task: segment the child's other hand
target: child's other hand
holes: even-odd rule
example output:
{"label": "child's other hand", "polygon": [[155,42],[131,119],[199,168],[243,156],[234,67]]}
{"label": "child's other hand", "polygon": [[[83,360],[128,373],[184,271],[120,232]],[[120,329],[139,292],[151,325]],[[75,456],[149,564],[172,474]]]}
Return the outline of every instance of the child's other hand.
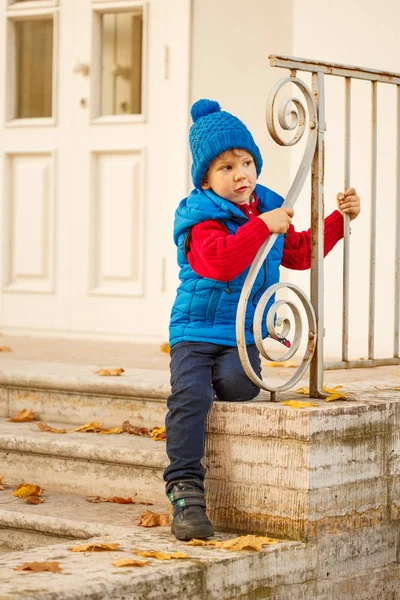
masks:
{"label": "child's other hand", "polygon": [[263,213],[259,217],[266,223],[271,233],[275,233],[282,234],[286,233],[292,221],[292,218],[294,214],[294,210],[291,208],[279,208]]}
{"label": "child's other hand", "polygon": [[343,214],[348,214],[351,220],[355,219],[359,214],[361,209],[360,204],[360,199],[356,192],[355,188],[350,188],[344,192],[338,192],[337,197],[338,210]]}

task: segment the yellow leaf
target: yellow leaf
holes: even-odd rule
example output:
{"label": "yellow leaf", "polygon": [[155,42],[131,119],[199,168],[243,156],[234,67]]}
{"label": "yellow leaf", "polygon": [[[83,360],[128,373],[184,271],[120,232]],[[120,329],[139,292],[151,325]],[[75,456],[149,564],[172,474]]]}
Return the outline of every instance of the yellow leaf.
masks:
{"label": "yellow leaf", "polygon": [[182,559],[187,558],[187,554],[186,554],[179,552],[171,553],[167,553],[156,551],[146,551],[136,550],[136,553],[141,556],[146,557],[152,557],[161,560]]}
{"label": "yellow leaf", "polygon": [[166,440],[166,431],[165,427],[154,427],[149,433],[150,437],[154,440],[157,441],[161,441]]}
{"label": "yellow leaf", "polygon": [[277,368],[293,368],[298,367],[298,364],[293,362],[287,361],[280,362],[278,361],[274,361],[270,362],[264,363],[266,367]]}
{"label": "yellow leaf", "polygon": [[97,371],[94,373],[100,376],[119,376],[126,371],[122,368],[108,368],[106,369],[101,369]]}
{"label": "yellow leaf", "polygon": [[104,435],[115,434],[120,434],[124,432],[124,431],[121,427],[117,427],[117,428],[110,429],[106,429],[102,428],[96,433],[99,433]]}
{"label": "yellow leaf", "polygon": [[292,390],[297,394],[301,394],[307,396],[309,396],[310,392],[308,387],[304,387],[300,388],[296,389],[298,390]]}
{"label": "yellow leaf", "polygon": [[113,561],[113,566],[118,567],[142,567],[150,563],[150,561],[142,561],[132,558],[133,559],[127,558],[120,558],[122,559],[117,559]]}
{"label": "yellow leaf", "polygon": [[110,551],[115,551],[120,547],[120,543],[88,543],[88,544],[77,546],[72,547],[69,549],[73,552],[77,552]]}
{"label": "yellow leaf", "polygon": [[9,347],[3,346],[4,347],[0,347],[0,352],[11,352],[11,349]]}
{"label": "yellow leaf", "polygon": [[26,498],[30,496],[38,496],[42,494],[44,490],[39,487],[38,485],[22,483],[18,487],[13,493],[14,496],[21,498]]}
{"label": "yellow leaf", "polygon": [[170,352],[170,346],[168,342],[161,344],[160,349],[162,353],[166,353],[169,354]]}
{"label": "yellow leaf", "polygon": [[169,525],[170,521],[170,515],[166,514],[162,514],[154,513],[150,510],[146,510],[141,516],[138,525],[144,527],[165,526]]}
{"label": "yellow leaf", "polygon": [[334,393],[325,398],[325,402],[329,402],[339,400],[343,400],[347,399],[347,395],[346,394]]}
{"label": "yellow leaf", "polygon": [[35,416],[34,412],[24,409],[20,411],[19,411],[17,415],[13,418],[8,420],[10,421],[8,422],[30,422],[34,420]]}
{"label": "yellow leaf", "polygon": [[318,406],[317,404],[309,402],[303,401],[289,400],[291,401],[287,401],[283,402],[283,405],[289,406],[294,409],[300,409],[309,407]]}
{"label": "yellow leaf", "polygon": [[45,432],[49,432],[59,434],[63,434],[67,433],[68,430],[66,429],[57,429],[52,427],[45,423],[37,423],[37,426],[40,431]]}
{"label": "yellow leaf", "polygon": [[18,567],[13,568],[16,571],[43,572],[50,572],[57,573],[62,571],[59,566],[61,564],[58,562],[34,562],[32,563],[26,563]]}
{"label": "yellow leaf", "polygon": [[98,432],[101,428],[102,430],[102,426],[100,422],[91,422],[91,423],[84,425],[74,429],[74,431],[81,432]]}
{"label": "yellow leaf", "polygon": [[225,549],[231,551],[252,550],[257,551],[261,551],[264,546],[278,543],[279,540],[263,536],[248,535],[223,541],[212,540],[205,542],[201,540],[194,539],[185,545],[194,546],[208,546]]}

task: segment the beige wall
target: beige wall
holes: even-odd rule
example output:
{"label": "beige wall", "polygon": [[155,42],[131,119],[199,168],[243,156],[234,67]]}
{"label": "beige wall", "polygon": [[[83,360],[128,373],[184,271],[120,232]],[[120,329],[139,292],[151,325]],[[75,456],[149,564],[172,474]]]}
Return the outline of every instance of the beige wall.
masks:
{"label": "beige wall", "polygon": [[264,160],[263,172],[259,182],[277,189],[286,189],[288,180],[289,153],[287,153],[278,168],[270,166],[276,149],[266,129],[264,118],[267,94],[277,74],[269,67],[268,54],[273,53],[291,53],[293,33],[292,28],[292,0],[283,0],[278,3],[271,0],[226,0],[193,0],[192,72],[191,101],[204,97],[218,100],[223,108],[241,118],[251,130],[262,153]]}
{"label": "beige wall", "polygon": [[[242,0],[193,0],[192,65],[191,102],[202,97],[216,98],[223,107],[243,119],[253,133],[264,157],[264,169],[259,181],[285,196],[295,173],[303,152],[300,145],[292,150],[277,146],[270,138],[264,124],[266,98],[273,83],[286,74],[285,70],[269,68],[269,53],[292,55],[388,70],[399,71],[400,5],[394,0],[387,0],[383,5],[369,0],[337,1],[333,3],[310,0],[286,0],[280,3],[260,0],[250,0],[243,5]],[[352,169],[351,181],[362,197],[363,213],[352,226],[351,297],[350,318],[351,358],[366,357],[368,310],[368,248],[370,177],[370,84],[357,81],[353,87]],[[378,145],[379,166],[378,177],[378,253],[376,336],[377,355],[388,356],[392,351],[393,311],[395,153],[395,120],[394,89],[383,85],[378,94],[380,131]],[[337,78],[327,80],[326,185],[326,214],[335,208],[335,193],[343,188],[343,124],[344,106],[342,81]],[[341,344],[341,244],[325,261],[326,356],[339,357]],[[295,224],[298,230],[308,228],[310,188],[308,183],[297,203]],[[304,290],[309,290],[309,273],[286,273],[283,269],[282,278],[298,282]]]}
{"label": "beige wall", "polygon": [[[310,0],[293,0],[293,55],[400,72],[400,4],[394,0],[385,0],[382,4],[369,0],[337,1],[333,3]],[[369,273],[369,228],[370,195],[371,83],[356,81],[353,85],[351,184],[357,188],[362,200],[362,215],[352,224],[351,247],[350,330],[350,353],[353,358],[365,357],[367,352]],[[390,356],[393,348],[394,240],[395,168],[395,125],[396,121],[395,86],[381,84],[378,88],[378,155],[377,208],[378,221],[377,240],[376,356]],[[336,191],[341,190],[344,182],[344,156],[343,151],[344,117],[343,79],[326,77],[326,192],[325,201],[327,215],[334,208]],[[341,347],[341,317],[342,313],[341,292],[342,254],[341,245],[325,260],[326,355],[339,356]],[[308,213],[309,193],[307,189],[297,203],[296,223],[300,228],[308,226]],[[309,276],[295,274],[289,278],[299,283],[306,290]],[[300,158],[293,151],[292,177]]]}

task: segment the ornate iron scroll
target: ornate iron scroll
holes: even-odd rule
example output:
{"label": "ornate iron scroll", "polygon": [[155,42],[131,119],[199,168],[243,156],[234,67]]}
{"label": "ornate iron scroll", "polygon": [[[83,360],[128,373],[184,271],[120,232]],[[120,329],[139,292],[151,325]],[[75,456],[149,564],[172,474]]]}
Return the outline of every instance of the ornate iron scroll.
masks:
{"label": "ornate iron scroll", "polygon": [[[242,365],[249,378],[260,388],[272,392],[280,392],[291,388],[304,374],[313,356],[316,342],[316,321],[313,308],[308,298],[297,285],[286,283],[277,283],[265,291],[259,300],[254,316],[253,327],[256,345],[261,355],[270,360],[274,360],[265,349],[262,337],[262,326],[265,309],[269,300],[279,289],[288,288],[298,296],[306,312],[308,324],[308,343],[300,366],[290,380],[284,384],[274,387],[263,381],[253,370],[248,356],[245,337],[245,318],[248,301],[257,275],[279,234],[271,234],[258,252],[251,266],[243,287],[238,306],[236,324],[236,332],[239,354]],[[293,207],[302,188],[311,166],[316,147],[318,127],[318,114],[312,93],[305,83],[296,77],[292,76],[281,79],[271,90],[267,104],[266,120],[269,133],[278,144],[285,146],[295,145],[302,137],[306,128],[307,113],[303,103],[294,96],[282,101],[277,111],[276,102],[279,91],[288,83],[295,84],[302,92],[307,103],[309,132],[303,159],[282,207]],[[293,315],[295,323],[294,337],[292,346],[286,354],[278,359],[283,362],[292,357],[299,347],[302,336],[302,324],[300,312],[294,302],[283,300],[273,302],[266,316],[267,327],[271,336],[278,340],[284,338],[289,334],[291,325],[289,320],[277,318],[277,310],[284,305],[289,307]],[[287,141],[280,137],[275,125],[276,113],[280,127],[286,131],[295,131],[293,138]],[[275,328],[281,326],[283,330],[279,333]]]}

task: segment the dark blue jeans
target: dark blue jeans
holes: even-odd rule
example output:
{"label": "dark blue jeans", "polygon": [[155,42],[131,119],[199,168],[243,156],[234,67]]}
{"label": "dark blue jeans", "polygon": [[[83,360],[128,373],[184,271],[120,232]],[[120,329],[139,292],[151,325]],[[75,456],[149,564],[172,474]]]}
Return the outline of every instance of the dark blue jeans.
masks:
{"label": "dark blue jeans", "polygon": [[[204,479],[205,469],[201,463],[205,448],[206,420],[215,394],[219,400],[239,402],[251,400],[257,396],[260,390],[247,376],[240,362],[237,347],[233,347],[201,342],[179,342],[171,348],[171,394],[168,399],[168,413],[166,417],[166,448],[170,463],[164,473],[164,478],[167,483],[190,478]],[[255,372],[261,377],[261,362],[256,345],[248,346],[249,358]]]}

